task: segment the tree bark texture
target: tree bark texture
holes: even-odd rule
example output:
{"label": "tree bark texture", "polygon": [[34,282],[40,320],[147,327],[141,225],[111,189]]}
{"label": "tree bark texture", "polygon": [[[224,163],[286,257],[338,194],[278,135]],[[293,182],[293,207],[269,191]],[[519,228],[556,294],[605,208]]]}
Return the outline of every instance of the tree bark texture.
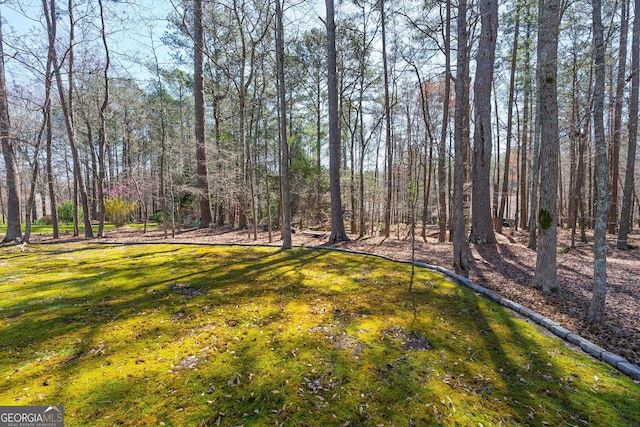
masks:
{"label": "tree bark texture", "polygon": [[594,233],[594,263],[593,294],[589,312],[589,320],[594,323],[601,323],[604,314],[606,294],[606,238],[609,203],[609,172],[607,156],[607,143],[605,138],[604,121],[605,64],[604,30],[601,13],[601,0],[592,0],[593,20],[593,36],[595,71],[594,104],[593,108],[594,122],[596,182],[596,197]]}
{"label": "tree bark texture", "polygon": [[445,70],[443,102],[443,109],[441,129],[440,142],[438,146],[438,162],[437,166],[438,174],[438,202],[439,206],[438,215],[439,228],[438,239],[439,242],[445,242],[447,223],[447,189],[446,152],[446,148],[448,136],[449,112],[451,85],[450,81],[451,67],[451,6],[450,1],[447,1],[445,6],[446,10],[445,15],[444,45],[445,65]]}
{"label": "tree bark texture", "polygon": [[610,153],[610,197],[608,227],[608,232],[612,234],[616,233],[616,228],[618,217],[618,198],[619,164],[622,133],[622,118],[624,99],[625,93],[624,93],[627,56],[628,20],[629,15],[628,8],[629,0],[621,0],[621,7],[620,40],[618,55],[618,70],[616,80],[616,89],[614,103],[614,110],[613,133],[611,141]]}
{"label": "tree bark texture", "polygon": [[379,7],[380,5],[382,48],[383,73],[384,81],[384,103],[385,125],[385,135],[387,163],[386,172],[386,194],[385,205],[384,228],[384,236],[388,238],[390,235],[392,203],[393,177],[393,147],[391,123],[391,114],[388,69],[387,55],[386,36],[386,27],[385,0],[380,0]]}
{"label": "tree bark texture", "polygon": [[632,33],[631,88],[631,93],[629,105],[629,133],[626,169],[623,191],[623,196],[620,215],[620,222],[617,243],[618,249],[627,250],[631,216],[633,204],[635,161],[637,141],[640,85],[640,0],[634,0],[634,19]]}
{"label": "tree bark texture", "polygon": [[204,94],[204,40],[202,0],[194,0],[194,81],[195,129],[196,149],[197,177],[198,187],[200,194],[200,228],[205,228],[210,226],[213,220],[212,215],[208,177],[207,158],[205,144],[205,117]]}
{"label": "tree bark texture", "polygon": [[[53,230],[53,239],[59,239],[59,229],[56,199],[55,182],[55,178],[53,164],[53,130],[51,118],[51,93],[53,81],[52,80],[51,72],[47,72],[45,79],[45,94],[46,99],[43,110],[44,115],[44,119],[46,123],[46,161],[48,192],[51,206],[51,219]],[[53,65],[54,47],[49,44],[48,51],[48,71]]]}
{"label": "tree bark texture", "polygon": [[[40,171],[40,151],[42,144],[43,136],[46,130],[48,117],[45,112],[40,129],[36,138],[36,145],[34,150],[32,175],[31,175],[29,195],[26,205],[25,224],[25,232],[23,236],[23,241],[29,243],[31,231],[31,224],[35,216],[36,208],[34,203],[38,178]],[[49,93],[45,93],[45,104],[49,103]],[[47,73],[50,73],[50,63],[47,63]],[[2,49],[0,47],[0,54]]]}
{"label": "tree bark texture", "polygon": [[524,76],[522,125],[520,161],[520,225],[523,230],[529,229],[529,208],[528,199],[529,193],[528,178],[528,154],[530,143],[530,122],[529,117],[530,117],[531,69],[530,59],[531,31],[531,21],[529,11],[527,7],[525,17],[527,24],[524,45]]}
{"label": "tree bark texture", "polygon": [[108,76],[110,63],[110,59],[109,50],[107,42],[104,16],[104,12],[102,0],[98,0],[100,12],[101,26],[101,36],[105,52],[106,60],[103,73],[104,87],[104,98],[99,110],[99,126],[98,173],[97,188],[99,208],[99,226],[97,235],[104,238],[105,210],[105,192],[106,178],[105,174],[106,140],[106,120],[105,113],[109,103],[109,80]]}
{"label": "tree bark texture", "polygon": [[2,242],[9,242],[21,239],[22,235],[20,217],[20,208],[19,191],[20,185],[14,145],[10,132],[10,124],[6,86],[4,62],[4,44],[2,35],[1,16],[0,17],[0,136],[4,161],[6,170],[6,179],[8,200],[7,205],[7,231]]}
{"label": "tree bark texture", "polygon": [[279,131],[282,154],[281,171],[282,178],[283,216],[283,235],[282,249],[292,249],[291,222],[291,199],[289,169],[289,146],[287,138],[286,95],[284,69],[284,33],[281,0],[275,0],[276,6],[276,53],[279,109]]}
{"label": "tree bark texture", "polygon": [[512,47],[510,79],[507,112],[507,130],[505,156],[504,172],[501,193],[500,205],[498,211],[498,215],[496,229],[497,233],[502,233],[502,229],[505,212],[506,203],[508,196],[510,169],[511,146],[513,127],[513,113],[515,90],[515,82],[517,63],[518,44],[520,21],[520,12],[518,3],[515,10],[516,17],[513,46]]}
{"label": "tree bark texture", "polygon": [[467,0],[459,0],[457,21],[458,29],[457,52],[457,67],[455,85],[454,138],[455,153],[454,164],[453,191],[453,242],[454,258],[453,265],[456,273],[468,276],[470,268],[470,251],[465,231],[464,205],[465,159],[464,129],[465,125],[465,113],[469,110],[465,109],[465,88],[469,73],[467,54],[468,33],[467,24]]}
{"label": "tree bark texture", "polygon": [[560,14],[560,0],[544,0],[539,4],[538,63],[537,78],[538,86],[538,123],[540,131],[540,195],[537,219],[539,230],[539,237],[534,284],[542,288],[547,293],[557,286],[557,211],[558,167],[559,143],[557,88],[557,55]]}
{"label": "tree bark texture", "polygon": [[478,244],[488,244],[495,243],[495,239],[491,211],[491,192],[490,175],[492,146],[491,99],[498,20],[498,7],[497,0],[480,0],[481,30],[477,55],[476,77],[474,87],[475,123],[473,157],[472,218],[471,241]]}
{"label": "tree bark texture", "polygon": [[329,128],[330,176],[331,211],[331,229],[330,242],[347,241],[349,240],[345,230],[342,208],[340,181],[340,172],[341,150],[339,127],[338,102],[337,64],[336,41],[336,27],[334,17],[334,0],[325,0],[326,8],[326,17],[328,64],[328,94]]}

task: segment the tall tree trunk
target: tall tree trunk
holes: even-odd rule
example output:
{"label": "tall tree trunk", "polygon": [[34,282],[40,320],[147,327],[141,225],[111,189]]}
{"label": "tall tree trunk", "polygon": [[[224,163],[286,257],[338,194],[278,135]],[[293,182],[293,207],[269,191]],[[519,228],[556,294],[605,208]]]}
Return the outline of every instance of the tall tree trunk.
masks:
{"label": "tall tree trunk", "polygon": [[[584,160],[587,143],[587,137],[584,132],[579,135],[578,146],[578,154],[575,193],[576,197],[574,211],[575,209],[576,221],[578,216],[578,210],[580,213],[581,237],[581,242],[586,243],[586,232],[585,228],[586,223],[585,221],[583,189],[584,185],[585,167],[585,162]],[[574,240],[572,236],[572,245]],[[573,231],[574,235],[575,231]]]}
{"label": "tall tree trunk", "polygon": [[[572,125],[571,133],[569,137],[570,147],[570,175],[569,179],[570,185],[569,191],[568,226],[571,231],[571,248],[575,248],[575,236],[577,221],[577,208],[579,200],[579,195],[577,192],[578,184],[576,174],[577,176],[577,158],[579,135],[579,131]],[[572,123],[576,123],[575,122],[572,118]]]}
{"label": "tall tree trunk", "polygon": [[[498,216],[500,195],[500,178],[501,172],[500,149],[500,128],[499,107],[497,97],[493,96],[494,104],[493,102],[495,122],[495,137],[496,149],[491,151],[495,154],[495,166],[493,169],[492,183],[493,189],[491,206],[492,224],[492,228],[496,229],[497,225],[496,225]],[[495,82],[492,82],[493,91],[495,94]]]}
{"label": "tall tree trunk", "polygon": [[340,181],[340,171],[341,151],[338,108],[337,56],[336,49],[336,30],[334,14],[334,0],[325,0],[326,8],[326,17],[328,64],[328,93],[329,129],[330,173],[331,213],[332,224],[329,242],[348,241],[349,239],[345,231],[342,207]]}
{"label": "tall tree trunk", "polygon": [[247,193],[250,176],[248,168],[251,155],[251,148],[248,138],[248,129],[247,122],[250,115],[248,101],[249,89],[252,85],[255,72],[256,46],[264,39],[270,26],[265,26],[264,31],[249,38],[243,25],[245,20],[240,2],[234,1],[232,5],[235,21],[238,27],[241,50],[238,81],[236,85],[238,93],[238,106],[239,114],[238,118],[239,150],[236,181],[236,189],[239,193],[236,207],[230,207],[230,223],[234,223],[234,210],[237,211],[239,229],[248,229],[248,220],[247,215],[249,207]]}
{"label": "tall tree trunk", "polygon": [[[253,233],[253,239],[257,241],[258,215],[258,209],[260,201],[260,197],[256,189],[259,188],[259,184],[257,176],[257,146],[259,121],[256,115],[256,104],[253,104],[251,125],[250,128],[250,139],[253,143],[253,150],[249,150],[250,157],[248,157],[248,169],[250,173],[249,180],[249,189],[251,197],[252,226],[249,231]],[[260,111],[260,102],[257,102],[258,112]],[[254,93],[254,101],[256,101],[255,97]],[[283,234],[285,232],[283,228]]]}
{"label": "tall tree trunk", "polygon": [[194,99],[195,111],[194,115],[195,125],[196,151],[197,173],[198,188],[200,193],[200,228],[206,228],[210,226],[213,220],[212,216],[208,176],[207,160],[205,144],[205,117],[204,94],[204,41],[202,0],[194,0]]}
{"label": "tall tree trunk", "polygon": [[538,206],[539,190],[540,162],[540,127],[538,118],[540,114],[538,105],[536,104],[534,113],[535,117],[533,125],[534,128],[533,133],[531,155],[531,187],[529,195],[529,203],[528,226],[529,236],[528,249],[537,250],[538,240],[538,228],[536,224],[537,215],[536,210]]}
{"label": "tall tree trunk", "polygon": [[577,51],[574,49],[572,53],[572,72],[571,95],[572,98],[571,105],[569,139],[570,160],[569,191],[569,200],[568,225],[571,230],[571,248],[575,248],[575,235],[577,219],[577,202],[579,199],[576,189],[578,185],[576,178],[577,170],[577,160],[578,144],[580,133],[580,126],[577,101]]}
{"label": "tall tree trunk", "polygon": [[215,168],[217,172],[216,180],[218,183],[216,186],[218,191],[217,192],[218,201],[217,206],[216,221],[216,225],[220,227],[224,226],[225,220],[225,194],[223,186],[221,184],[222,181],[223,167],[221,132],[221,123],[222,119],[221,114],[221,108],[220,104],[225,97],[225,95],[220,95],[213,93],[213,104],[214,134],[217,158]]}
{"label": "tall tree trunk", "polygon": [[516,22],[515,21],[514,38],[511,59],[510,82],[508,99],[507,122],[507,130],[503,181],[501,191],[502,195],[498,212],[498,219],[496,227],[497,232],[502,234],[503,218],[504,220],[506,202],[508,195],[510,168],[511,146],[513,127],[513,113],[515,89],[515,82],[517,61],[518,45],[520,22],[520,9],[519,4],[516,4],[515,16]]}
{"label": "tall tree trunk", "polygon": [[[73,1],[69,0],[68,3],[70,27],[69,28],[70,47],[67,53],[68,61],[68,86],[67,95],[65,96],[60,66],[55,49],[53,47],[53,66],[55,73],[59,94],[60,102],[62,108],[73,161],[73,168],[75,184],[75,188],[80,196],[80,200],[83,211],[83,218],[85,229],[85,238],[93,238],[93,233],[90,216],[87,194],[81,169],[81,163],[77,147],[73,100],[73,90],[74,86],[73,75],[74,60],[73,59],[74,34],[75,20],[73,14]],[[46,0],[42,0],[49,38],[49,42],[50,46],[55,46],[56,35],[55,0],[51,0],[48,7]]]}
{"label": "tall tree trunk", "polygon": [[2,18],[0,15],[0,136],[3,154],[6,170],[6,180],[8,197],[7,210],[7,232],[2,242],[7,242],[16,241],[22,238],[22,234],[20,218],[19,181],[19,176],[15,153],[14,145],[10,133],[10,126],[4,64],[4,58],[2,29],[1,24]]}
{"label": "tall tree trunk", "polygon": [[[577,229],[578,217],[580,212],[581,240],[586,244],[584,209],[584,199],[583,195],[584,191],[585,171],[585,154],[587,143],[588,134],[590,133],[591,114],[585,114],[583,119],[586,119],[584,123],[580,112],[580,102],[578,99],[578,86],[579,82],[578,71],[578,60],[577,49],[574,45],[572,63],[572,107],[571,118],[572,126],[570,138],[572,145],[572,157],[576,157],[575,162],[571,167],[572,172],[571,179],[571,212],[569,213],[571,232],[571,247],[575,249],[575,237]],[[591,92],[590,90],[586,100],[582,102],[587,108],[591,108]],[[587,87],[592,87],[592,65]],[[579,40],[575,40],[574,43],[579,43]]]}
{"label": "tall tree trunk", "polygon": [[529,117],[530,113],[531,73],[530,54],[531,26],[529,12],[529,6],[526,9],[526,28],[524,60],[524,76],[522,126],[520,161],[520,223],[521,229],[525,230],[529,227],[528,206],[528,159],[530,123]]}
{"label": "tall tree trunk", "polygon": [[315,213],[317,222],[320,223],[324,218],[322,210],[322,169],[321,160],[322,136],[321,132],[322,114],[321,105],[322,97],[320,72],[318,71],[316,86],[316,146],[315,159],[316,179],[315,188],[316,192],[315,205],[316,212]]}
{"label": "tall tree trunk", "polygon": [[491,99],[494,64],[498,22],[498,9],[497,0],[480,0],[481,30],[477,58],[476,75],[474,89],[475,122],[473,158],[472,216],[471,241],[480,244],[496,243],[491,216],[490,175],[492,144]]}
{"label": "tall tree trunk", "polygon": [[290,160],[289,151],[289,146],[287,138],[286,94],[284,72],[284,39],[283,16],[281,0],[276,0],[276,57],[279,107],[279,131],[282,154],[282,163],[281,168],[282,180],[283,214],[282,212],[283,228],[283,238],[282,249],[292,249],[291,222],[291,197],[290,188],[289,165]]}
{"label": "tall tree trunk", "polygon": [[594,191],[595,175],[593,165],[592,144],[588,144],[588,152],[587,156],[588,160],[588,176],[587,180],[588,186],[588,195],[587,199],[588,213],[587,215],[588,219],[588,224],[589,228],[594,228],[594,215],[595,217],[594,206],[595,202],[594,197]]}
{"label": "tall tree trunk", "polygon": [[564,191],[562,173],[563,173],[562,162],[562,157],[558,156],[558,197],[557,201],[558,221],[558,226],[562,228],[563,226],[563,222],[565,217],[564,206]]}
{"label": "tall tree trunk", "polygon": [[438,239],[439,242],[445,242],[447,225],[447,201],[448,197],[447,190],[446,149],[448,136],[449,112],[451,85],[450,81],[451,69],[451,4],[448,0],[446,3],[444,38],[445,72],[444,81],[443,108],[440,141],[438,148],[438,202],[439,206],[438,213],[439,230]]}
{"label": "tall tree trunk", "polygon": [[[45,103],[43,111],[46,124],[46,158],[47,180],[50,204],[51,204],[51,219],[53,230],[53,239],[59,239],[59,228],[55,187],[55,177],[53,167],[53,131],[51,117],[51,99],[52,77],[51,72],[47,72],[45,79]],[[54,47],[51,44],[48,48],[48,71],[53,65]]]}
{"label": "tall tree trunk", "polygon": [[385,205],[384,228],[384,235],[387,239],[390,235],[392,207],[393,173],[393,147],[391,123],[391,109],[390,104],[389,81],[386,42],[386,27],[385,0],[380,0],[379,5],[380,9],[382,48],[383,73],[384,83],[384,103],[385,125],[386,160],[387,160],[386,173],[386,194]]}
{"label": "tall tree trunk", "polygon": [[[168,237],[168,228],[171,223],[172,227],[172,235],[175,230],[174,211],[175,205],[171,205],[170,213],[168,207],[167,184],[167,152],[169,148],[167,145],[167,121],[165,117],[166,112],[165,97],[163,96],[165,92],[161,75],[161,70],[157,55],[155,50],[153,50],[154,60],[154,69],[156,82],[158,89],[160,108],[159,106],[160,147],[158,171],[152,169],[152,176],[158,175],[158,196],[160,204],[160,209],[162,213],[162,229],[165,240]],[[152,205],[153,212],[156,208]]]}
{"label": "tall tree trunk", "polygon": [[[265,164],[265,172],[264,176],[266,197],[266,206],[267,222],[268,242],[271,243],[273,242],[273,224],[271,208],[271,192],[269,184],[269,168],[267,164]],[[269,146],[268,141],[269,140],[265,139],[264,149],[265,159],[269,158]]]}
{"label": "tall tree trunk", "polygon": [[593,109],[594,123],[596,178],[596,195],[594,241],[594,262],[593,295],[589,311],[589,320],[594,323],[601,323],[604,314],[606,294],[606,239],[609,196],[608,192],[609,186],[609,173],[604,125],[605,60],[604,29],[601,14],[601,0],[592,0],[593,16],[593,37],[595,70],[594,104]]}
{"label": "tall tree trunk", "polygon": [[618,56],[618,68],[615,97],[613,131],[611,144],[610,167],[610,205],[608,225],[608,232],[612,234],[616,233],[616,226],[618,218],[618,190],[620,149],[622,133],[622,118],[624,98],[624,94],[627,54],[628,22],[629,12],[628,13],[629,0],[621,0],[621,9],[620,42]]}
{"label": "tall tree trunk", "polygon": [[[35,218],[35,213],[36,209],[34,204],[37,182],[40,171],[40,151],[42,144],[43,136],[47,126],[47,116],[45,112],[43,116],[43,121],[37,136],[36,139],[36,145],[34,151],[32,176],[31,177],[29,194],[27,204],[26,202],[25,228],[25,232],[23,237],[23,241],[28,243],[30,239],[31,227],[32,218]],[[50,101],[48,92],[45,96],[45,104]],[[48,62],[47,67],[47,73],[50,73],[50,65]],[[0,28],[0,42],[1,40],[1,30]],[[2,49],[0,47],[0,54],[2,53]]]}
{"label": "tall tree trunk", "polygon": [[631,94],[629,108],[629,133],[626,169],[623,191],[623,197],[620,216],[620,223],[617,244],[618,249],[628,250],[628,237],[633,204],[635,161],[637,141],[640,85],[640,0],[634,0],[634,19],[632,33],[632,51],[631,74]]}
{"label": "tall tree trunk", "polygon": [[[356,143],[359,113],[356,109],[354,120],[352,117],[351,111],[353,108],[350,102],[349,110],[347,116],[349,121],[348,126],[350,130],[349,147],[349,195],[351,215],[350,216],[350,232],[354,234],[357,233],[358,217],[358,209],[355,186],[356,164]],[[353,128],[351,125],[351,121],[355,121]]]}
{"label": "tall tree trunk", "polygon": [[455,87],[454,138],[455,152],[453,186],[453,244],[454,258],[453,265],[456,273],[468,276],[470,268],[470,251],[465,231],[464,198],[465,168],[464,162],[465,156],[464,136],[465,132],[465,114],[468,110],[464,104],[468,102],[465,89],[469,74],[469,69],[467,53],[468,34],[467,23],[467,0],[459,0],[457,23],[458,28],[457,53],[457,59]]}
{"label": "tall tree trunk", "polygon": [[540,195],[538,215],[539,235],[539,244],[537,248],[537,255],[534,284],[542,288],[547,293],[557,286],[557,203],[559,140],[558,117],[557,86],[557,56],[560,13],[560,0],[542,0],[539,7],[538,60],[537,80],[538,86],[538,110],[537,125],[540,129],[540,162],[541,174],[544,178],[540,185]]}
{"label": "tall tree trunk", "polygon": [[[531,153],[531,187],[529,201],[528,227],[529,233],[529,238],[528,249],[537,250],[538,228],[536,225],[539,191],[540,161],[541,129],[540,120],[540,105],[539,98],[535,105],[535,112],[531,111],[535,116],[533,127],[532,152]],[[542,11],[545,6],[545,2],[538,2],[538,45],[537,49],[539,53],[541,49],[540,41],[542,32],[547,30],[542,28],[545,25],[552,25],[551,23],[543,22],[541,20]],[[538,82],[542,61],[538,60],[536,68],[536,78]],[[536,89],[539,95],[540,93],[539,81]],[[557,56],[557,41],[556,44],[556,52],[555,56]],[[554,81],[556,77],[551,77]],[[552,36],[547,33],[546,36]]]}
{"label": "tall tree trunk", "polygon": [[108,75],[110,63],[110,58],[106,35],[103,5],[102,0],[98,0],[100,12],[101,26],[101,36],[105,51],[106,60],[103,73],[104,85],[104,98],[99,110],[99,128],[98,145],[99,149],[98,156],[98,188],[99,220],[98,237],[104,237],[105,209],[105,175],[106,121],[105,114],[109,101],[109,82]]}
{"label": "tall tree trunk", "polygon": [[367,145],[370,140],[365,140],[364,132],[365,128],[364,111],[364,94],[366,89],[365,85],[366,69],[366,58],[365,53],[368,49],[367,32],[367,23],[364,2],[362,8],[363,22],[361,48],[363,53],[359,59],[358,94],[358,105],[357,124],[360,147],[358,166],[359,186],[359,224],[358,237],[363,238],[365,234],[365,204],[364,159]]}
{"label": "tall tree trunk", "polygon": [[[86,137],[88,150],[88,155],[86,160],[87,180],[88,190],[90,197],[90,205],[91,213],[90,213],[92,220],[98,220],[98,208],[97,203],[98,199],[97,195],[98,179],[97,170],[98,172],[98,162],[93,135],[93,130],[87,109],[82,109],[81,112],[86,128]],[[91,162],[91,166],[89,169],[89,160]]]}
{"label": "tall tree trunk", "polygon": [[[423,183],[423,209],[422,222],[423,224],[421,236],[426,243],[426,226],[428,218],[429,203],[433,165],[432,159],[433,157],[433,149],[434,139],[431,127],[431,119],[428,100],[428,88],[422,80],[419,69],[415,63],[411,63],[417,78],[420,94],[420,104],[423,123],[425,127],[426,133],[424,140],[424,160],[419,162],[416,159],[416,164],[420,163],[423,173],[422,179]],[[411,129],[411,119],[410,112],[407,111],[407,139],[411,145],[411,136],[409,132]],[[420,157],[419,150],[417,150],[415,156],[416,158]],[[415,176],[420,176],[419,166]],[[413,200],[412,206],[418,202]],[[413,210],[411,210],[409,215],[413,215]],[[417,186],[418,181],[416,177],[415,182]],[[411,167],[408,172],[413,172]],[[410,176],[409,182],[413,182]],[[410,145],[410,155],[412,154]],[[409,161],[413,160],[412,156]]]}

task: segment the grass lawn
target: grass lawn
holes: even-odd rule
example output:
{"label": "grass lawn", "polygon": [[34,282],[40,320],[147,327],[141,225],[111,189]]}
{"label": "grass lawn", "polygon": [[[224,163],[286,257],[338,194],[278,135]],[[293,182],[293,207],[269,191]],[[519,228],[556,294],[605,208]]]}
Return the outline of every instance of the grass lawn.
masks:
{"label": "grass lawn", "polygon": [[[52,225],[38,224],[31,224],[31,234],[48,234],[53,235],[53,229]],[[59,229],[60,233],[72,233],[74,230],[73,224],[60,224]],[[143,230],[144,226],[144,223],[131,223],[126,225],[127,228]],[[113,223],[105,223],[104,227],[106,231],[112,230],[116,229]],[[0,235],[6,234],[7,225],[0,223]],[[158,227],[158,223],[148,222],[146,227],[149,229],[154,229]],[[80,223],[79,230],[82,236],[84,234],[84,225]],[[93,224],[92,229],[96,234],[98,230],[98,224]],[[22,231],[25,232],[25,224],[22,224]]]}
{"label": "grass lawn", "polygon": [[[31,234],[53,234],[53,229],[52,225],[40,224],[31,224]],[[59,229],[60,233],[71,233],[75,230],[73,224],[59,224]],[[7,225],[0,223],[0,235],[6,234]],[[114,230],[114,225],[106,222],[105,226],[105,230]],[[95,234],[98,230],[98,224],[93,224],[92,229]],[[79,225],[79,230],[81,234],[84,234],[84,224]],[[26,227],[25,224],[21,224],[22,230],[24,232]]]}
{"label": "grass lawn", "polygon": [[29,246],[23,253],[20,246],[0,247],[0,405],[64,405],[66,425],[282,426],[482,426],[505,425],[640,426],[640,387],[610,367],[566,346],[503,308],[427,270],[417,269],[410,292],[410,266],[374,258],[327,251],[298,249],[282,253],[275,248],[217,247],[160,244],[129,246],[79,243]]}

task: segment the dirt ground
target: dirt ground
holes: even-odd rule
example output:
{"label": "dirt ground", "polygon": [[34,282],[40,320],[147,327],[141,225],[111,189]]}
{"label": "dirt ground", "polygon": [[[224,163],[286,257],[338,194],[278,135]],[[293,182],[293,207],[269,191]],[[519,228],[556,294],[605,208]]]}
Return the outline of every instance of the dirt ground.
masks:
{"label": "dirt ground", "polygon": [[[576,249],[569,249],[569,232],[560,231],[558,246],[558,291],[547,295],[530,286],[534,274],[536,253],[525,246],[527,236],[505,227],[505,234],[497,235],[498,245],[472,246],[472,271],[470,277],[473,281],[521,304],[556,321],[566,328],[623,357],[636,364],[640,364],[640,234],[632,234],[630,241],[636,249],[622,251],[615,249],[615,236],[609,235],[607,262],[608,286],[605,319],[601,325],[591,325],[586,319],[592,292],[593,266],[593,249],[591,244],[580,244]],[[197,229],[178,232],[173,237],[170,230],[166,238],[163,230],[155,230],[144,233],[139,230],[124,228],[108,232],[100,241],[109,242],[155,242],[269,244],[268,232],[258,232],[256,238],[252,233],[226,228]],[[333,246],[383,255],[400,260],[411,260],[411,239],[405,230],[386,239],[380,237],[356,238]],[[415,243],[415,260],[452,269],[452,243],[437,243],[437,229],[427,229],[427,242],[418,237]],[[304,231],[297,231],[292,238],[294,246],[327,246],[329,233],[318,233],[311,235]],[[32,236],[31,242],[54,242],[51,238],[44,236]],[[280,246],[279,233],[274,231],[272,245]],[[69,236],[64,236],[58,241],[73,241]]]}

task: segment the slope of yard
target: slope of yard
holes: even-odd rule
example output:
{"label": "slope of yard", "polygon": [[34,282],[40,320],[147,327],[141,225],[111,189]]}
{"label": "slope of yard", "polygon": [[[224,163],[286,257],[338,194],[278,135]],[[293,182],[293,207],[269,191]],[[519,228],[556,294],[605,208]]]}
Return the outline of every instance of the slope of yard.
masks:
{"label": "slope of yard", "polygon": [[106,245],[85,243],[0,247],[0,405],[64,405],[67,425],[293,425],[297,426],[356,425],[640,425],[640,387],[618,372],[555,339],[503,308],[426,270],[418,268],[412,281],[410,266],[373,258],[304,248],[283,253],[274,248],[212,247],[189,245]]}

